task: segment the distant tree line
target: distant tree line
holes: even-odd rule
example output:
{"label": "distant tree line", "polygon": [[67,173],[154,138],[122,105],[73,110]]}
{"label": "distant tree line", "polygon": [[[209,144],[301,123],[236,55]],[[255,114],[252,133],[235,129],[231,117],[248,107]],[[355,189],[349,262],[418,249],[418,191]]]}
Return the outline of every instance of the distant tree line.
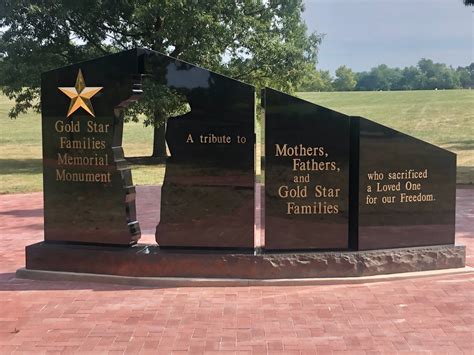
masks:
{"label": "distant tree line", "polygon": [[[335,73],[334,78],[329,71],[311,69],[305,76],[297,91],[379,91],[412,90],[457,89],[474,89],[474,62],[468,66],[454,68],[442,63],[435,63],[429,59],[421,59],[416,66],[412,66],[403,68],[391,68],[384,64],[377,66],[369,71],[359,72],[354,72],[345,65],[339,67]],[[7,84],[0,75],[0,87]],[[0,69],[3,64],[3,59],[0,55]]]}
{"label": "distant tree line", "polygon": [[431,60],[422,58],[417,65],[403,68],[391,68],[384,64],[377,66],[369,71],[359,72],[354,72],[346,66],[342,66],[337,69],[334,77],[327,71],[314,69],[308,73],[303,83],[299,86],[299,91],[371,91],[412,90],[457,89],[470,89],[474,88],[474,62],[468,66],[455,68],[442,63],[435,63]]}

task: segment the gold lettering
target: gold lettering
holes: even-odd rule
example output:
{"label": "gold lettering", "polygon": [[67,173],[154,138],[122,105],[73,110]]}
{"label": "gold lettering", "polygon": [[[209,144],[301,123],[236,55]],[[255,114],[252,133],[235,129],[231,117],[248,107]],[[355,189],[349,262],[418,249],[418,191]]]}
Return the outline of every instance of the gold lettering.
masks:
{"label": "gold lettering", "polygon": [[103,156],[99,156],[96,154],[93,156],[72,156],[67,153],[62,154],[58,152],[58,165],[86,166],[104,166],[108,165],[108,155],[104,154]]}
{"label": "gold lettering", "polygon": [[320,185],[316,185],[315,190],[315,197],[327,197],[332,198],[339,197],[339,194],[341,189],[339,188],[328,188],[324,186]]}
{"label": "gold lettering", "polygon": [[298,175],[294,176],[293,181],[295,183],[309,183],[310,181],[310,175],[309,173],[305,175]]}
{"label": "gold lettering", "polygon": [[313,204],[306,204],[300,205],[293,202],[287,202],[287,214],[297,215],[320,214],[339,214],[339,207],[337,204],[333,205],[328,203],[324,201],[325,202],[313,202]]}
{"label": "gold lettering", "polygon": [[416,171],[413,169],[407,169],[407,170],[395,172],[389,172],[388,175],[388,179],[395,180],[399,180],[418,179],[427,179],[428,177],[428,170],[426,169],[422,171]]}
{"label": "gold lettering", "polygon": [[286,149],[287,148],[287,144],[284,144],[283,149],[282,147],[281,149],[279,144],[275,144],[276,152],[275,156],[287,156]]}
{"label": "gold lettering", "polygon": [[304,156],[302,157],[311,156],[326,156],[324,151],[324,147],[307,147],[302,144],[297,145],[290,147],[286,144],[282,146],[279,144],[275,144],[275,156],[285,156],[283,157],[291,156],[289,157],[298,156]]}
{"label": "gold lettering", "polygon": [[61,120],[59,120],[55,122],[55,131],[59,133],[64,133],[62,132],[71,133],[79,133],[80,131],[80,123],[79,121],[75,122],[71,121],[67,123]]}
{"label": "gold lettering", "polygon": [[187,143],[194,143],[193,139],[191,134],[189,134],[187,139],[186,142]]}
{"label": "gold lettering", "polygon": [[60,149],[74,149],[93,150],[106,149],[106,140],[97,140],[93,137],[85,137],[80,140],[71,140],[66,137],[62,136],[60,138]]}
{"label": "gold lettering", "polygon": [[232,141],[230,136],[224,135],[218,136],[212,133],[205,135],[200,135],[200,143],[205,144],[230,144]]}
{"label": "gold lettering", "polygon": [[56,181],[69,182],[87,182],[96,183],[100,182],[101,183],[111,183],[111,172],[103,173],[95,173],[69,172],[65,169],[56,169]]}
{"label": "gold lettering", "polygon": [[422,194],[421,192],[415,195],[409,195],[405,193],[401,193],[400,196],[400,202],[402,203],[421,202],[432,202],[436,200],[432,194]]}
{"label": "gold lettering", "polygon": [[87,132],[90,133],[108,133],[110,125],[108,124],[99,123],[91,121],[88,121],[87,124]]}
{"label": "gold lettering", "polygon": [[304,161],[298,158],[293,158],[293,171],[335,171],[337,170],[337,166],[336,162],[332,161],[329,162],[317,161],[315,159],[305,160]]}
{"label": "gold lettering", "polygon": [[278,191],[278,195],[282,198],[289,198],[287,197],[294,198],[306,198],[307,196],[307,186],[299,186],[299,185],[294,188],[289,188],[287,185],[283,185],[279,187]]}

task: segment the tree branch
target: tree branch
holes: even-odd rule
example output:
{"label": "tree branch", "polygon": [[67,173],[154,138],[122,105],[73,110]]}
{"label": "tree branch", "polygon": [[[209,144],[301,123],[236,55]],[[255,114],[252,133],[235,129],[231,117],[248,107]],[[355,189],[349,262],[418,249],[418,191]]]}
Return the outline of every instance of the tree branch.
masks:
{"label": "tree branch", "polygon": [[109,53],[98,43],[85,32],[70,16],[66,16],[67,20],[71,23],[73,28],[75,27],[75,31],[76,31],[80,34],[91,44],[97,49],[104,54],[104,55]]}

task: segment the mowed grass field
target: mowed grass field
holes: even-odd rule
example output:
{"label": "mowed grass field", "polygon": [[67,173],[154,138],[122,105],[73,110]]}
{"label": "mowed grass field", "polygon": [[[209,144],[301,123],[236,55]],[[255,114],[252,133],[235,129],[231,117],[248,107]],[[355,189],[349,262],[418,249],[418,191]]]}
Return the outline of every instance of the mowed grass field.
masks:
{"label": "mowed grass field", "polygon": [[[297,93],[301,98],[350,115],[359,115],[450,150],[458,154],[458,183],[474,183],[474,91],[466,90],[444,91],[367,92],[317,93]],[[42,190],[41,139],[41,128],[40,115],[31,112],[14,120],[7,117],[12,104],[6,97],[0,95],[0,193],[17,193],[38,191]],[[127,157],[150,155],[152,150],[153,128],[145,127],[140,123],[127,123],[124,130],[124,150]],[[163,166],[135,165],[132,171],[135,184],[155,184],[161,182],[164,171]]]}
{"label": "mowed grass field", "polygon": [[375,92],[301,93],[297,95],[304,99],[349,115],[361,116],[408,134],[451,151],[457,154],[457,183],[462,184],[474,184],[474,90],[434,90],[432,91],[409,91]]}
{"label": "mowed grass field", "polygon": [[[41,134],[41,114],[30,112],[15,119],[8,118],[8,112],[12,106],[12,102],[6,97],[0,94],[0,182],[0,194],[42,191],[42,157]],[[152,154],[153,132],[153,127],[144,127],[142,123],[126,123],[124,131],[124,149],[126,156],[148,156]],[[155,184],[162,181],[164,173],[164,166],[135,165],[133,169],[133,179],[136,184]]]}

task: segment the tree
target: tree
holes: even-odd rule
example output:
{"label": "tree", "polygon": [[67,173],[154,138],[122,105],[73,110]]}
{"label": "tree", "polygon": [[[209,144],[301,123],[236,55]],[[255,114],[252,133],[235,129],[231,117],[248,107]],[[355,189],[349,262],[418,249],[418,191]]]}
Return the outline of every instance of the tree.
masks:
{"label": "tree", "polygon": [[333,79],[329,71],[317,70],[314,68],[310,71],[308,71],[306,75],[298,89],[298,91],[308,91],[306,92],[315,91],[319,91],[326,92],[333,91],[333,87],[332,83]]}
{"label": "tree", "polygon": [[390,91],[391,85],[388,73],[389,72],[388,67],[384,64],[383,64],[371,69],[370,72],[363,72],[357,75],[357,82],[356,89],[362,91],[388,90]]}
{"label": "tree", "polygon": [[[4,79],[0,74],[0,90],[1,88],[4,84]],[[3,65],[3,60],[0,56],[0,72],[2,71],[1,67],[2,68],[4,64]]]}
{"label": "tree", "polygon": [[457,72],[459,78],[460,86],[463,88],[469,88],[471,84],[471,76],[468,70],[464,68],[458,68],[456,72]]}
{"label": "tree", "polygon": [[421,86],[421,74],[417,67],[411,66],[410,67],[406,67],[402,69],[401,73],[401,77],[399,83],[399,90],[415,90],[420,88]]}
{"label": "tree", "polygon": [[432,60],[423,58],[418,63],[418,67],[422,75],[421,80],[421,88],[430,90],[435,89],[451,89],[455,88],[460,87],[459,78],[454,69],[442,63],[434,63]]}
{"label": "tree", "polygon": [[352,70],[344,65],[338,68],[335,73],[336,75],[336,79],[335,79],[333,84],[336,91],[352,91],[355,87],[357,83],[356,80],[355,75]]}
{"label": "tree", "polygon": [[457,75],[459,79],[460,86],[463,88],[474,88],[474,63],[471,63],[470,66],[464,67],[458,67],[456,70]]}
{"label": "tree", "polygon": [[[79,1],[35,0],[2,0],[0,4],[0,27],[5,29],[0,35],[0,52],[5,58],[0,74],[6,84],[2,91],[17,102],[9,115],[15,117],[31,108],[39,111],[39,95],[40,73],[58,67],[137,46],[146,47],[250,83],[259,86],[268,85],[280,90],[291,92],[300,84],[307,70],[316,64],[317,48],[322,38],[315,33],[309,34],[301,16],[304,9],[302,0],[219,0],[208,1],[188,0],[83,0]],[[162,128],[155,130],[156,137],[162,136],[165,118],[159,114],[148,120]],[[154,155],[164,153],[164,141],[155,139]]]}

